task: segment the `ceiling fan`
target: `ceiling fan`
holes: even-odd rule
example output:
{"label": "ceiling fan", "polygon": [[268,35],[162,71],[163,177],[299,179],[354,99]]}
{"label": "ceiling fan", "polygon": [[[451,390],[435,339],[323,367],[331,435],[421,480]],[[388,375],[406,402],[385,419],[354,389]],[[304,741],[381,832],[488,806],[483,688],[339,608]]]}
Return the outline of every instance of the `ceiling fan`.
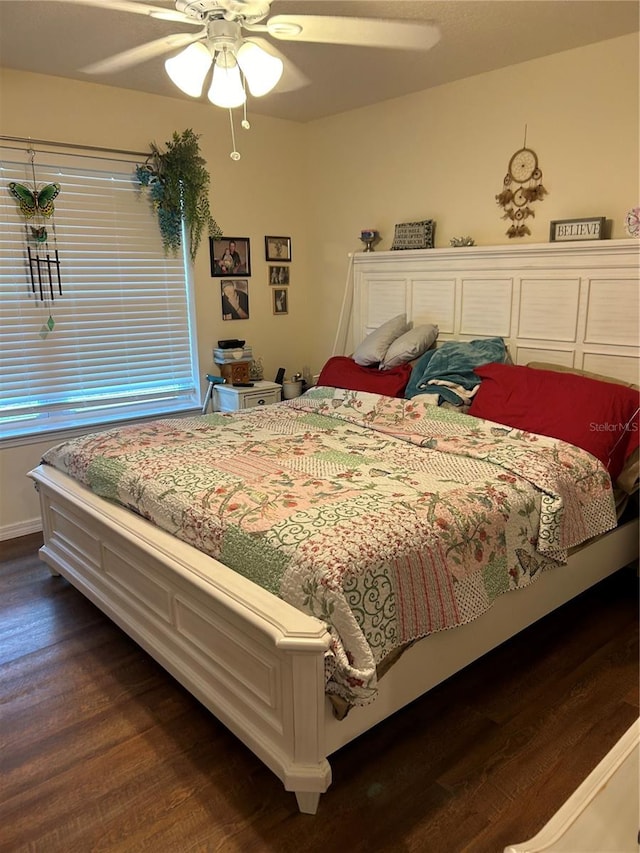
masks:
{"label": "ceiling fan", "polygon": [[[164,64],[166,72],[176,86],[191,97],[200,97],[206,80],[213,66],[208,97],[213,104],[231,110],[242,105],[245,111],[241,127],[249,128],[246,112],[246,86],[253,97],[260,97],[274,90],[280,82],[279,91],[291,90],[309,84],[308,79],[268,39],[427,51],[439,41],[439,27],[424,21],[403,21],[374,18],[295,14],[270,15],[271,0],[175,0],[175,9],[153,5],[137,0],[47,0],[133,13],[198,27],[196,31],[171,34],[98,61],[82,69],[85,73],[96,74],[119,72],[139,63],[171,53]],[[232,159],[241,159],[235,148],[235,134],[231,117]]]}

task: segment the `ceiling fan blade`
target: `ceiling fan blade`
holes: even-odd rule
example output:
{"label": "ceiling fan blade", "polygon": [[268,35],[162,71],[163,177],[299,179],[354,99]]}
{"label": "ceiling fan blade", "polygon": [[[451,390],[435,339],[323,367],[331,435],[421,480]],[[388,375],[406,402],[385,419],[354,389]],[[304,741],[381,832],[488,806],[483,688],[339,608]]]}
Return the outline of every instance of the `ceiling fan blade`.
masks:
{"label": "ceiling fan blade", "polygon": [[165,36],[150,42],[135,47],[89,65],[81,69],[85,74],[96,74],[117,72],[139,63],[143,62],[194,42],[202,38],[202,33],[182,33]]}
{"label": "ceiling fan blade", "polygon": [[69,5],[80,5],[97,7],[102,9],[119,11],[148,16],[171,21],[201,26],[201,22],[177,11],[134,0],[43,0],[43,2],[52,2],[65,3]]}
{"label": "ceiling fan blade", "polygon": [[256,44],[271,55],[277,57],[283,62],[284,68],[282,77],[274,90],[274,94],[297,90],[310,84],[310,80],[287,56],[280,52],[277,48],[264,38],[255,37],[252,35],[244,40]]}
{"label": "ceiling fan blade", "polygon": [[268,19],[266,26],[268,33],[275,38],[285,40],[337,44],[368,47],[419,50],[428,50],[440,40],[440,30],[436,25],[421,21],[402,21],[366,18],[302,15],[277,15]]}

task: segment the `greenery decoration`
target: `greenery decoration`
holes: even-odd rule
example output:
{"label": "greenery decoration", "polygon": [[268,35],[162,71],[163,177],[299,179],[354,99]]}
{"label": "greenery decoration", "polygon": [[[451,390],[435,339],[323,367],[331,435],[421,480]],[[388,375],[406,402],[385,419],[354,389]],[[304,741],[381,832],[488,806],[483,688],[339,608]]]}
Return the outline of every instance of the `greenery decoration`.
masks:
{"label": "greenery decoration", "polygon": [[220,238],[223,233],[210,211],[209,196],[210,177],[199,148],[198,137],[191,129],[187,129],[181,134],[174,132],[171,140],[166,143],[166,150],[161,151],[155,143],[151,143],[151,153],[144,164],[136,167],[136,176],[141,186],[149,189],[150,200],[156,212],[165,252],[175,254],[180,250],[183,218],[188,236],[190,256],[194,260],[205,228],[211,237]]}

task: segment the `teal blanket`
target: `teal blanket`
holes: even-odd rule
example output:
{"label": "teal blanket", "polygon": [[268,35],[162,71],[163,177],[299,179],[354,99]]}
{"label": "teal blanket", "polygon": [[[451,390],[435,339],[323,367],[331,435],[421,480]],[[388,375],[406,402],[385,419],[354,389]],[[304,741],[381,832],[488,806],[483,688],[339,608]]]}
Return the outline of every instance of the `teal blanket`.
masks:
{"label": "teal blanket", "polygon": [[[481,381],[474,372],[474,368],[484,364],[496,362],[505,363],[507,359],[507,353],[503,337],[494,337],[474,340],[469,342],[455,341],[446,342],[436,349],[427,351],[415,365],[405,392],[405,398],[409,399],[419,394],[437,394],[448,402],[458,405],[468,402],[452,386],[459,386],[459,390],[471,391]],[[442,386],[441,382],[448,383]]]}

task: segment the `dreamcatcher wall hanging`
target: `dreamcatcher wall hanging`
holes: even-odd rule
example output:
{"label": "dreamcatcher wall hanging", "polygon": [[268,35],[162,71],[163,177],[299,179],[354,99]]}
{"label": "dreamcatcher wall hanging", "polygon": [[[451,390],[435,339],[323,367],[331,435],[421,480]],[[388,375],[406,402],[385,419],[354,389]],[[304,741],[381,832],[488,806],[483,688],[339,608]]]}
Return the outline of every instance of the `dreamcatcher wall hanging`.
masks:
{"label": "dreamcatcher wall hanging", "polygon": [[28,269],[32,293],[41,302],[49,305],[49,318],[39,334],[44,338],[55,326],[53,315],[53,303],[56,295],[62,295],[62,282],[54,219],[54,201],[61,191],[59,183],[50,183],[38,189],[35,171],[35,151],[29,150],[33,183],[33,188],[12,181],[8,186],[9,191],[18,203],[22,215],[25,219],[25,233]]}
{"label": "dreamcatcher wall hanging", "polygon": [[523,146],[513,154],[509,162],[508,169],[503,181],[503,189],[501,193],[495,196],[497,204],[504,209],[503,219],[511,220],[511,224],[506,233],[510,238],[532,234],[525,220],[536,215],[530,206],[533,202],[542,200],[547,191],[542,184],[542,172],[539,167],[537,154],[531,149],[526,146],[526,126]]}

